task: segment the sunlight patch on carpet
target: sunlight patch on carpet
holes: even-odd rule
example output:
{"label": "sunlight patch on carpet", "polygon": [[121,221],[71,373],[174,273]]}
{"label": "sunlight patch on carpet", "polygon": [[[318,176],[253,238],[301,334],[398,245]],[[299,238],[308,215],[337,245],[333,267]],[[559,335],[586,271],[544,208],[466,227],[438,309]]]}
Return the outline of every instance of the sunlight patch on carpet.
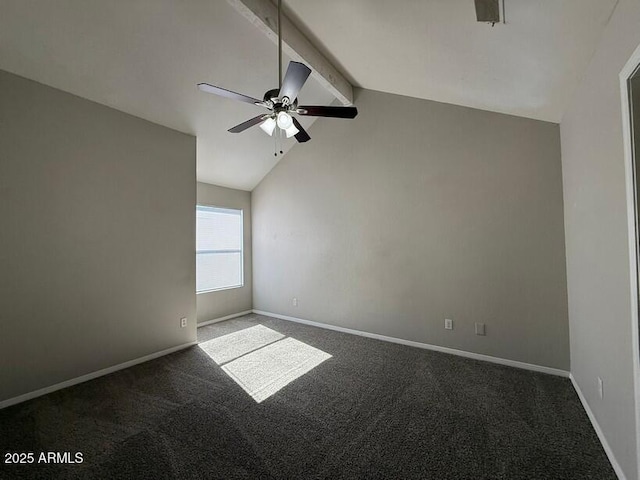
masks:
{"label": "sunlight patch on carpet", "polygon": [[203,350],[219,365],[226,363],[250,352],[258,349],[283,338],[283,335],[262,325],[258,325],[204,342],[198,345]]}
{"label": "sunlight patch on carpet", "polygon": [[289,337],[262,325],[257,325],[200,343],[199,347],[211,358],[239,385],[258,403],[262,402],[296,379],[305,374],[332,356],[329,354],[295,339]]}
{"label": "sunlight patch on carpet", "polygon": [[266,399],[294,380],[305,374],[331,357],[331,355],[292,338],[285,338],[241,357],[223,366],[223,370],[232,378],[250,395],[259,403]]}

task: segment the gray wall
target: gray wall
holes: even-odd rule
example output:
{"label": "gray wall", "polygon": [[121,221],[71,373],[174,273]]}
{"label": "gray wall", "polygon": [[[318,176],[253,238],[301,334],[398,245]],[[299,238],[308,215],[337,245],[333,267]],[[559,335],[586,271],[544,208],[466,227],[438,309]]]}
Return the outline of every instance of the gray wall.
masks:
{"label": "gray wall", "polygon": [[[589,67],[561,123],[562,155],[564,186],[565,219],[572,372],[628,479],[637,479],[635,420],[631,323],[627,216],[620,88],[618,75],[640,41],[640,3],[636,0],[621,0],[606,29]],[[598,375],[604,380],[605,398],[600,401],[597,386]]]}
{"label": "gray wall", "polygon": [[199,294],[197,296],[197,318],[199,323],[223,317],[252,309],[252,266],[251,235],[251,192],[239,190],[203,183],[197,183],[197,198],[198,204],[243,210],[243,230],[244,236],[243,240],[244,252],[244,287]]}
{"label": "gray wall", "polygon": [[[253,192],[254,308],[271,312],[380,334],[568,370],[569,354],[559,125],[361,89],[356,100],[360,113],[356,120],[320,119],[312,126],[310,143],[295,147]],[[474,322],[487,323],[487,337],[474,335]],[[452,332],[443,329],[444,318],[452,318],[456,325]],[[292,297],[298,297],[298,307],[292,306]]]}
{"label": "gray wall", "polygon": [[[195,138],[188,136],[46,86],[0,71],[0,401],[168,348],[196,340],[195,305]],[[191,320],[189,327],[180,329],[179,318],[185,316]]]}

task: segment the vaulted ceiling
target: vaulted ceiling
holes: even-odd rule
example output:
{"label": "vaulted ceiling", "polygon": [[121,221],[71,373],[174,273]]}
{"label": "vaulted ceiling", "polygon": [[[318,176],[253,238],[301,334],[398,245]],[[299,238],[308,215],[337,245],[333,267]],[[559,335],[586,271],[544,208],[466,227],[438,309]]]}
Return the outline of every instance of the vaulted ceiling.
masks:
{"label": "vaulted ceiling", "polygon": [[365,88],[559,123],[572,93],[588,64],[618,0],[504,0],[505,23],[493,26],[476,22],[474,0],[325,0],[321,2],[306,0],[285,0],[289,17],[337,64],[354,84]]}
{"label": "vaulted ceiling", "polygon": [[[198,178],[202,181],[251,191],[276,163],[273,140],[256,127],[236,136],[226,129],[260,113],[258,107],[200,93],[195,84],[204,81],[259,98],[269,89],[277,87],[277,50],[264,34],[223,0],[0,0],[0,68],[198,137]],[[285,0],[287,15],[356,86],[544,120],[559,122],[572,92],[584,72],[617,0],[505,0],[506,24],[493,26],[476,23],[473,0]],[[305,104],[330,104],[335,97],[311,77],[300,94]],[[314,137],[310,117],[300,121]],[[293,139],[286,141],[282,149],[299,148]]]}
{"label": "vaulted ceiling", "polygon": [[[247,190],[252,190],[280,159],[274,156],[274,140],[257,128],[238,134],[227,133],[227,129],[264,111],[258,107],[200,92],[195,85],[200,82],[207,82],[261,99],[266,90],[278,87],[277,47],[224,0],[0,0],[0,68],[163,125],[197,136],[198,179],[205,182]],[[315,81],[310,78],[299,95],[306,104],[330,104],[335,98]],[[297,142],[292,139],[284,141],[283,152],[287,151]],[[300,118],[303,127],[308,128],[313,118]]]}

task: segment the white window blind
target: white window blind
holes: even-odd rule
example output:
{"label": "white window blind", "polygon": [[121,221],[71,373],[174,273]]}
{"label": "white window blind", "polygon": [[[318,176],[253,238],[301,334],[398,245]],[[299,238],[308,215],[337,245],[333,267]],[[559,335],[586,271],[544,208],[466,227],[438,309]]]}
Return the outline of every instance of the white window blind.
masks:
{"label": "white window blind", "polygon": [[243,286],[243,233],[242,210],[238,210],[204,206],[197,206],[196,211],[196,289],[197,293],[229,288],[239,287]]}

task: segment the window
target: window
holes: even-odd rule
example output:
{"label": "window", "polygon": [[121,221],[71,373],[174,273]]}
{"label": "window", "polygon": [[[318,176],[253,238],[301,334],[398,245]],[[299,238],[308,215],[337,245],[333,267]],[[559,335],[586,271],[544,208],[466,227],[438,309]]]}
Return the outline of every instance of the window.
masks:
{"label": "window", "polygon": [[202,293],[217,290],[243,286],[243,219],[242,210],[238,210],[205,206],[198,205],[196,209],[196,293]]}

